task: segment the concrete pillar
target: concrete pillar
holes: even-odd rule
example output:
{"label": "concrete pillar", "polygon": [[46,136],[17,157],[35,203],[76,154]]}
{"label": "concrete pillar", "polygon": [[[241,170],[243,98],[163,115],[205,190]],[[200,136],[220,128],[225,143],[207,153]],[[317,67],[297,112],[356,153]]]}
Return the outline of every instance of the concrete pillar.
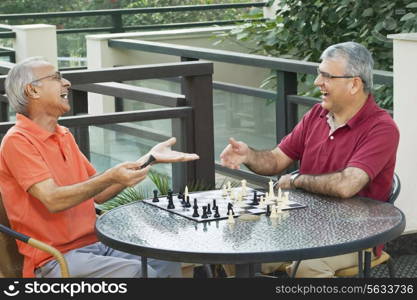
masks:
{"label": "concrete pillar", "polygon": [[[114,56],[109,48],[107,44],[108,40],[104,39],[95,38],[92,36],[86,36],[87,56],[87,67],[90,69],[97,69],[110,67],[114,67]],[[92,93],[88,93],[88,114],[98,114],[115,112],[115,104],[114,97],[106,96],[98,94]]]}
{"label": "concrete pillar", "polygon": [[12,30],[16,33],[16,37],[14,41],[14,47],[16,54],[16,61],[18,62],[28,57],[37,56],[41,56],[56,67],[58,66],[57,59],[57,48],[56,27],[55,25],[37,24],[32,24],[30,25],[20,25],[12,26]]}
{"label": "concrete pillar", "polygon": [[415,154],[417,150],[417,122],[416,118],[417,104],[417,81],[415,74],[417,67],[417,33],[409,33],[407,34],[397,34],[387,36],[393,40],[394,76],[394,118],[400,130],[400,142],[397,157],[396,171],[400,178],[401,182],[401,191],[399,197],[395,203],[406,215],[406,232],[410,232],[417,231],[417,203],[416,205],[417,189],[416,173],[417,167],[417,158]]}

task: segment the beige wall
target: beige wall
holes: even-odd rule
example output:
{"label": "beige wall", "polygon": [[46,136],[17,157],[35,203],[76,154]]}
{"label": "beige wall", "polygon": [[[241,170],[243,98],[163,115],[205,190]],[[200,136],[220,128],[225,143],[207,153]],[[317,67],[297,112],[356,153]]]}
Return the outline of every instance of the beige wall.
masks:
{"label": "beige wall", "polygon": [[409,34],[398,34],[388,36],[394,40],[394,50],[393,54],[394,62],[394,119],[399,127],[400,131],[400,142],[397,154],[397,160],[396,171],[400,178],[402,187],[399,197],[395,204],[406,214],[406,231],[417,231],[417,149],[417,121],[416,117],[417,111],[417,80],[416,76],[417,64],[417,33],[411,33]]}
{"label": "beige wall", "polygon": [[[222,30],[212,28],[206,28],[171,30],[148,32],[143,32],[116,34],[90,35],[86,37],[87,41],[87,62],[89,68],[106,67],[119,64],[134,65],[170,62],[179,62],[179,57],[151,53],[147,52],[110,48],[106,45],[108,40],[117,38],[128,39],[144,40],[207,48],[212,49],[243,52],[250,45],[241,45],[228,41],[215,45],[212,44],[219,38],[215,38],[215,34]],[[269,75],[269,70],[259,68],[215,62],[213,80],[245,85],[255,87],[259,87],[263,79]],[[233,27],[222,27],[225,31]]]}

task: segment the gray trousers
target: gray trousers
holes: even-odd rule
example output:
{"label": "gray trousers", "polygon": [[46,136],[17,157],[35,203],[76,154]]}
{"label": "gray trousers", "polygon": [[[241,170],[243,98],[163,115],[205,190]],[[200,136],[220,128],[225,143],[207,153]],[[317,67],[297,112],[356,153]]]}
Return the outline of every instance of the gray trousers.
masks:
{"label": "gray trousers", "polygon": [[[113,249],[105,245],[100,242],[96,242],[87,246],[69,251],[64,256],[67,261],[70,275],[71,277],[92,278],[137,278],[142,277],[141,270],[141,257]],[[177,262],[172,262],[153,259],[148,258],[148,277],[181,277],[181,264]],[[53,278],[61,277],[59,264],[56,260],[52,260],[35,270],[36,277]]]}

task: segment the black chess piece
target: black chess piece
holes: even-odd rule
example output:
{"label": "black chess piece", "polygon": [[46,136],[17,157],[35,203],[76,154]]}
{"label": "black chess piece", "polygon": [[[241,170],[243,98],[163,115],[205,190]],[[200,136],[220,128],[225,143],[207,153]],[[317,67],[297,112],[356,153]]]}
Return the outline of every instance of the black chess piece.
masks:
{"label": "black chess piece", "polygon": [[185,207],[186,202],[184,196],[184,194],[180,191],[177,196],[178,199],[181,200],[180,202],[183,207]]}
{"label": "black chess piece", "polygon": [[267,206],[266,214],[265,214],[268,218],[271,214],[271,211],[269,203]]}
{"label": "black chess piece", "polygon": [[154,197],[153,198],[152,202],[159,202],[159,200],[157,196],[158,192],[158,190],[154,189],[156,190],[153,190]]}
{"label": "black chess piece", "polygon": [[175,208],[172,197],[170,198],[168,198],[168,204],[167,208],[170,209],[174,209]]}
{"label": "black chess piece", "polygon": [[230,213],[231,211],[232,215],[236,215],[235,214],[233,210],[233,204],[229,202],[228,205],[227,210],[228,208],[227,215],[231,214]]}
{"label": "black chess piece", "polygon": [[216,199],[213,199],[213,204],[212,209],[215,210],[217,206],[216,201]]}
{"label": "black chess piece", "polygon": [[210,206],[210,203],[208,203],[207,206],[207,214],[209,215],[213,214],[212,213]]}
{"label": "black chess piece", "polygon": [[253,200],[251,204],[252,205],[257,206],[255,205],[259,205],[259,201],[257,197],[257,193],[258,192],[254,191],[254,195]]}
{"label": "black chess piece", "polygon": [[199,217],[198,209],[198,205],[196,208],[196,206],[192,207],[194,208],[194,211],[192,217]]}
{"label": "black chess piece", "polygon": [[215,211],[214,217],[217,218],[221,217],[220,216],[219,212],[218,211],[218,210],[219,209],[217,205],[214,209]]}
{"label": "black chess piece", "polygon": [[193,208],[195,208],[193,209],[198,208],[197,202],[197,198],[194,199],[194,203]]}
{"label": "black chess piece", "polygon": [[201,218],[205,219],[208,218],[207,211],[207,206],[203,206],[203,213],[201,217]]}
{"label": "black chess piece", "polygon": [[168,194],[167,198],[173,200],[173,191],[172,190],[168,190]]}
{"label": "black chess piece", "polygon": [[190,201],[190,197],[188,195],[186,198],[185,207],[187,208],[191,207]]}

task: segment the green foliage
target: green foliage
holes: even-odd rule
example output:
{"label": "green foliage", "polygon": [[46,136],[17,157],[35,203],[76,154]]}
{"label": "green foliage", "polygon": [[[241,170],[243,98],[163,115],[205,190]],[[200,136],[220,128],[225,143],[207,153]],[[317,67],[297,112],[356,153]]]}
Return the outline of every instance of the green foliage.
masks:
{"label": "green foliage", "polygon": [[151,180],[155,185],[159,191],[159,194],[166,195],[167,195],[170,188],[169,180],[169,176],[164,174],[159,173],[155,171],[151,170],[152,171],[149,171],[148,175]]}
{"label": "green foliage", "polygon": [[107,211],[117,207],[121,205],[127,204],[132,202],[135,201],[141,200],[146,198],[146,194],[131,187],[128,187],[121,192],[116,196],[113,198],[102,204],[96,205],[97,208],[102,211]]}
{"label": "green foliage", "polygon": [[[30,13],[43,12],[83,11],[90,10],[153,7],[188,5],[198,5],[222,3],[239,3],[243,1],[239,0],[189,0],[187,1],[179,0],[74,0],[69,1],[63,0],[47,1],[43,0],[0,0],[0,10],[2,14]],[[238,19],[243,17],[248,10],[242,9],[232,9],[220,10],[201,11],[191,11],[143,14],[135,15],[123,15],[123,26],[137,26],[142,25],[195,22]],[[84,16],[82,17],[64,18],[60,17],[56,18],[34,19],[0,20],[0,22],[11,25],[32,24],[52,24],[56,25],[58,29],[83,28],[112,27],[112,20],[110,16]],[[84,37],[87,33],[82,34],[64,34],[58,35],[58,57],[86,57],[86,50]],[[10,45],[3,42],[4,47]],[[70,66],[79,66],[77,65],[65,65],[65,67]]]}
{"label": "green foliage", "polygon": [[[323,50],[332,44],[348,41],[354,41],[362,44],[372,52],[375,62],[375,69],[392,70],[392,41],[385,37],[389,34],[417,31],[417,0],[382,0],[378,1],[368,0],[314,0],[310,1],[288,0],[281,0],[276,15],[275,19],[264,22],[252,22],[239,27],[231,32],[231,36],[240,41],[250,40],[257,46],[252,51],[260,54],[309,61],[318,61]],[[392,88],[376,86],[377,99],[383,99],[378,103],[385,108],[392,108]],[[261,10],[256,10],[257,17],[261,16]],[[315,90],[309,90],[309,94],[315,94]],[[309,80],[305,75],[302,80]]]}

